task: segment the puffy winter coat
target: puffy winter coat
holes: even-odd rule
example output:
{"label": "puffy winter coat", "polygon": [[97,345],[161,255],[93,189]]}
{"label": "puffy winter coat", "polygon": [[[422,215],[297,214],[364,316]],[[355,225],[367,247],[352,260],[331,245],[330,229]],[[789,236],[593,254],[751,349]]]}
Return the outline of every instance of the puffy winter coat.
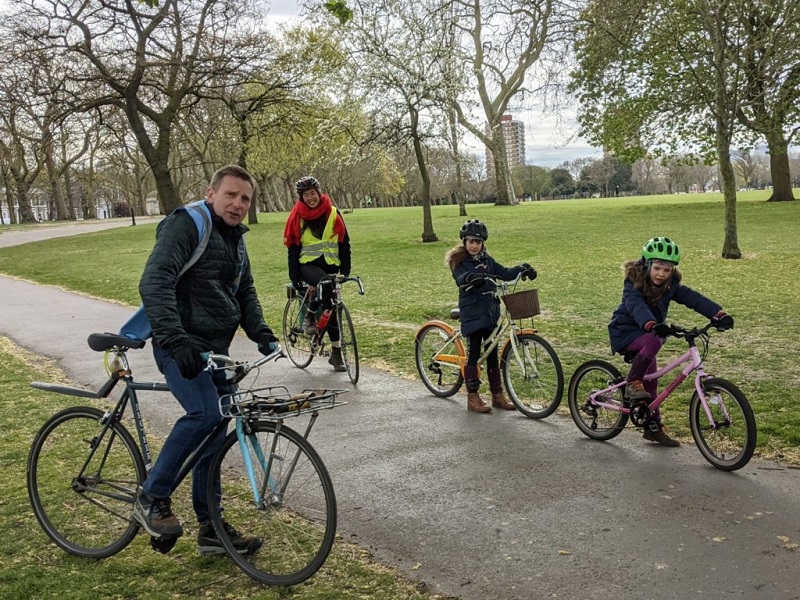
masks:
{"label": "puffy winter coat", "polygon": [[666,322],[670,302],[674,301],[696,311],[709,319],[715,316],[723,308],[703,295],[680,283],[680,278],[673,276],[667,291],[655,305],[649,304],[641,290],[635,287],[631,279],[626,279],[624,283],[622,301],[613,314],[612,319],[608,327],[612,353],[620,353],[637,338],[645,332],[643,328],[648,321]]}
{"label": "puffy winter coat", "polygon": [[[268,331],[256,293],[247,255],[238,256],[239,239],[249,229],[241,224],[231,227],[214,214],[212,206],[212,229],[207,248],[198,261],[178,280],[178,274],[191,256],[198,244],[198,231],[191,217],[184,211],[176,211],[159,224],[155,245],[145,267],[139,286],[139,291],[153,331],[154,343],[166,349],[175,349],[190,341],[212,352],[226,352],[240,324],[248,337],[257,343],[261,342]],[[244,270],[235,295],[231,291],[231,286],[240,271],[240,261],[245,261]]]}
{"label": "puffy winter coat", "polygon": [[[499,300],[496,293],[496,284],[490,280],[481,287],[472,287],[468,290],[460,289],[459,296],[459,304],[462,335],[468,336],[480,330],[493,329],[497,324],[500,314]],[[490,275],[506,281],[516,278],[525,269],[520,266],[507,268],[499,264],[489,255],[484,252],[474,257],[468,257],[458,264],[452,272],[457,285],[461,286],[467,283],[468,276],[473,274]]]}

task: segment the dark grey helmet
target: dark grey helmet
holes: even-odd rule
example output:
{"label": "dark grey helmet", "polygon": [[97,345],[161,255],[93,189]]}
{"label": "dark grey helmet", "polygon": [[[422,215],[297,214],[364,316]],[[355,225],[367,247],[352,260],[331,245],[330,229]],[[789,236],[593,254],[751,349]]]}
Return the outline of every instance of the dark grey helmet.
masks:
{"label": "dark grey helmet", "polygon": [[463,239],[467,237],[479,238],[485,242],[488,238],[488,230],[485,224],[477,220],[467,220],[462,226],[460,230],[460,238]]}
{"label": "dark grey helmet", "polygon": [[315,189],[319,193],[321,193],[320,185],[317,179],[312,176],[305,176],[296,181],[296,190],[298,197],[302,198],[303,193],[311,189]]}

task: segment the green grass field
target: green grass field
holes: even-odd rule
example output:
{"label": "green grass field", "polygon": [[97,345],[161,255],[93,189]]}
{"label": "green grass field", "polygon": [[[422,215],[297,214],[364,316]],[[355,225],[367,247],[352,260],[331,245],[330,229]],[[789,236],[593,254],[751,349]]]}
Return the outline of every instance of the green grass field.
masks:
{"label": "green grass field", "polygon": [[[765,192],[741,193],[738,205],[738,241],[744,257],[740,260],[721,259],[725,209],[720,194],[683,195],[525,203],[510,207],[468,205],[468,216],[486,222],[490,233],[487,245],[491,254],[505,266],[529,261],[540,272],[536,285],[544,313],[535,320],[539,333],[551,342],[563,361],[566,378],[580,362],[593,357],[611,358],[605,328],[622,292],[622,262],[637,257],[645,240],[661,234],[674,238],[682,247],[684,283],[720,302],[737,320],[734,331],[714,336],[705,367],[709,372],[736,382],[749,398],[758,418],[758,454],[767,457],[795,458],[800,444],[800,415],[790,410],[800,402],[800,320],[796,312],[800,295],[800,253],[797,239],[800,203],[764,203]],[[363,363],[409,378],[417,377],[413,361],[413,341],[416,328],[428,318],[444,318],[457,300],[457,289],[443,261],[447,251],[458,242],[458,230],[463,221],[456,206],[432,207],[434,228],[440,242],[421,244],[422,212],[420,208],[366,209],[345,215],[353,246],[353,273],[362,276],[367,295],[345,294],[354,317]],[[137,284],[154,239],[155,224],[147,224],[0,250],[0,272],[133,305],[139,304]],[[248,246],[257,286],[270,325],[279,332],[287,279],[286,251],[281,242],[286,213],[260,215],[248,236]],[[666,406],[666,421],[679,435],[688,435],[686,412],[690,395],[688,388],[677,392]],[[673,304],[670,319],[684,325],[702,324],[702,317]],[[665,358],[684,349],[673,339],[661,353]]]}

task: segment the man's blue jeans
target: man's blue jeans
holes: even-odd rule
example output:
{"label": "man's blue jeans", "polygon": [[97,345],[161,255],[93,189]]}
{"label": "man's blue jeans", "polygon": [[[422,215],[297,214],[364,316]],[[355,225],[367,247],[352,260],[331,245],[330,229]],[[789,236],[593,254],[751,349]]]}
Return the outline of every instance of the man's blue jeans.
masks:
{"label": "man's blue jeans", "polygon": [[[205,371],[192,380],[184,378],[170,353],[154,344],[153,352],[158,368],[164,375],[170,390],[186,413],[178,419],[166,440],[149,475],[143,485],[143,490],[148,496],[161,499],[170,497],[176,486],[175,478],[185,461],[222,419],[218,404],[220,395],[233,391],[224,381],[215,382],[210,372]],[[193,506],[199,523],[210,523],[207,493],[209,465],[214,453],[224,439],[227,432],[223,430],[201,456],[192,471],[192,492]],[[215,485],[218,494],[222,495],[218,480]]]}

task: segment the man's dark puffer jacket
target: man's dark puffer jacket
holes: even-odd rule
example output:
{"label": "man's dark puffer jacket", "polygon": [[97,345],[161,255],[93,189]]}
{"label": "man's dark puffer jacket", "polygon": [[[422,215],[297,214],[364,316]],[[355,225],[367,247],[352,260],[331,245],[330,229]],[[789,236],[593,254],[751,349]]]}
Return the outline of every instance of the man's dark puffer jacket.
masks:
{"label": "man's dark puffer jacket", "polygon": [[266,332],[262,311],[258,302],[248,259],[245,253],[245,269],[235,296],[231,294],[230,287],[238,274],[241,257],[237,256],[239,240],[248,229],[242,224],[231,227],[215,214],[211,207],[213,226],[206,250],[197,262],[175,283],[178,274],[198,245],[198,230],[191,217],[184,211],[178,211],[168,216],[159,224],[155,246],[145,267],[139,286],[139,291],[153,331],[154,343],[168,350],[174,350],[190,341],[209,351],[226,353],[239,324],[250,339],[258,343]]}

